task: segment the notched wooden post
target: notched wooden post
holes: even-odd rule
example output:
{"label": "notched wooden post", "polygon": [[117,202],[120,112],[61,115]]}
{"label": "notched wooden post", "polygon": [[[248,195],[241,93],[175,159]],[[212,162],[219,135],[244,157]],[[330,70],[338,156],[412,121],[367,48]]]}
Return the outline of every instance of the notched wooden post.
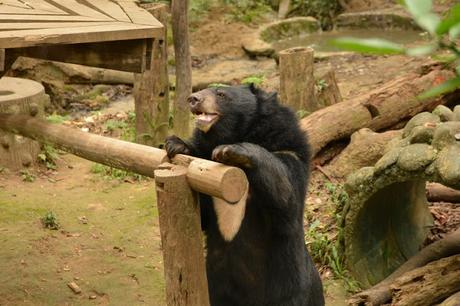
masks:
{"label": "notched wooden post", "polygon": [[166,302],[168,306],[209,306],[209,300],[200,217],[200,212],[196,194],[190,187],[187,180],[187,168],[166,163],[161,165],[155,172],[155,177],[160,228],[163,252],[166,288]]}

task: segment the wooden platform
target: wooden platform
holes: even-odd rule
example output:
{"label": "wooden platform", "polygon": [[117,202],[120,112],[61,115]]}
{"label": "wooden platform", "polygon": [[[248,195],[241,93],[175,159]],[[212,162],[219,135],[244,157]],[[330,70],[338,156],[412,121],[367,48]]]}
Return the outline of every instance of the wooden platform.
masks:
{"label": "wooden platform", "polygon": [[0,0],[0,77],[8,70],[19,56],[23,56],[118,70],[135,73],[134,93],[136,104],[136,128],[139,135],[153,135],[164,140],[164,132],[160,133],[153,128],[168,120],[167,97],[169,87],[167,75],[167,60],[165,34],[165,28],[152,14],[161,18],[166,15],[166,11],[155,8],[144,10],[133,0]]}
{"label": "wooden platform", "polygon": [[102,0],[47,0],[0,0],[0,48],[14,48],[32,46],[39,44],[58,44],[81,43],[158,37],[162,35],[162,25],[148,12],[138,7],[134,1],[122,0],[118,1]]}

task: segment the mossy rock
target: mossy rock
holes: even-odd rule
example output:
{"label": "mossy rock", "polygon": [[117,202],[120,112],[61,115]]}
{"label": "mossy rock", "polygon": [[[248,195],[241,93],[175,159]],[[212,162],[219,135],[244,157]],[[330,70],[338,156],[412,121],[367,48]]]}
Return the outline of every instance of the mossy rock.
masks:
{"label": "mossy rock", "polygon": [[370,11],[346,13],[341,14],[337,17],[335,25],[336,29],[340,30],[343,29],[367,29],[371,28],[378,29],[420,30],[420,28],[409,15],[402,11],[386,10],[379,10],[377,11]]}
{"label": "mossy rock", "polygon": [[319,21],[312,17],[294,17],[292,18],[286,19],[268,24],[261,30],[260,35],[261,39],[267,42],[272,42],[288,38],[305,34],[314,33],[322,30]]}
{"label": "mossy rock", "polygon": [[422,113],[415,116],[407,123],[402,137],[390,142],[384,156],[372,167],[362,168],[349,176],[345,185],[349,200],[346,204],[343,213],[343,237],[346,264],[353,275],[364,287],[369,287],[384,279],[409,258],[417,253],[423,245],[433,221],[425,194],[426,182],[437,182],[452,188],[460,189],[460,122],[447,120],[455,117],[441,115],[448,113],[445,109],[438,108],[434,113]]}

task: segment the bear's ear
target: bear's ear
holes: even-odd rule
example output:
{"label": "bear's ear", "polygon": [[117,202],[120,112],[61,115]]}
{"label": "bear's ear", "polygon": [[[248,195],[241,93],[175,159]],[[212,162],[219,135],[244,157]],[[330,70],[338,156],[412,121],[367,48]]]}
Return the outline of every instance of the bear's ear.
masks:
{"label": "bear's ear", "polygon": [[273,112],[276,108],[278,104],[278,96],[277,92],[266,93],[262,91],[262,92],[257,95],[256,95],[259,107],[260,113],[263,115],[269,115],[273,113]]}

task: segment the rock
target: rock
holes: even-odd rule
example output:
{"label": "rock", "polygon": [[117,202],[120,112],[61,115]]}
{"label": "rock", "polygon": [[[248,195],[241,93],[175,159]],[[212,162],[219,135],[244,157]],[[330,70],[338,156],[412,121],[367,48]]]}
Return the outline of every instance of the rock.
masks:
{"label": "rock", "polygon": [[271,42],[292,37],[315,32],[321,31],[321,27],[319,21],[312,17],[295,17],[283,20],[274,22],[267,25],[262,29],[260,33],[260,37],[263,41],[267,42]]}
{"label": "rock", "polygon": [[442,122],[451,121],[454,119],[454,113],[447,107],[443,105],[438,105],[433,111],[432,113],[440,117],[440,119]]}
{"label": "rock", "polygon": [[397,164],[402,170],[411,171],[417,171],[422,169],[429,165],[436,157],[436,152],[433,147],[427,144],[414,144],[401,149]]}
{"label": "rock", "polygon": [[453,111],[453,118],[454,116],[453,120],[456,121],[460,121],[460,105],[459,105],[455,106],[455,107]]}
{"label": "rock", "polygon": [[407,137],[411,132],[414,127],[419,126],[433,126],[440,122],[441,121],[439,117],[439,116],[433,114],[428,112],[423,112],[416,115],[411,119],[408,121],[403,131],[403,137]]}
{"label": "rock", "polygon": [[437,160],[436,167],[439,174],[443,181],[442,183],[447,186],[455,188],[460,189],[460,145],[453,145],[448,147],[441,151]]}
{"label": "rock", "polygon": [[415,30],[420,30],[420,28],[408,14],[403,11],[391,9],[387,10],[380,10],[359,12],[345,13],[341,14],[337,17],[335,25],[336,29],[365,29],[369,28],[382,29],[392,29]]}
{"label": "rock", "polygon": [[432,144],[436,149],[441,150],[445,147],[457,143],[456,135],[460,132],[460,122],[452,121],[450,122],[446,122],[438,126],[434,131]]}
{"label": "rock", "polygon": [[258,34],[256,35],[250,39],[245,39],[247,40],[243,43],[242,47],[245,52],[250,58],[261,57],[273,57],[275,54],[275,50],[272,45],[266,42],[259,38]]}
{"label": "rock", "polygon": [[412,129],[412,130],[408,138],[409,138],[409,142],[412,144],[417,143],[431,143],[433,138],[434,130],[435,130],[433,126],[417,126]]}
{"label": "rock", "polygon": [[395,164],[398,160],[400,154],[402,150],[403,149],[399,147],[395,147],[384,155],[381,159],[377,161],[374,168],[375,168],[375,172],[376,174],[380,174],[382,172],[386,169]]}

